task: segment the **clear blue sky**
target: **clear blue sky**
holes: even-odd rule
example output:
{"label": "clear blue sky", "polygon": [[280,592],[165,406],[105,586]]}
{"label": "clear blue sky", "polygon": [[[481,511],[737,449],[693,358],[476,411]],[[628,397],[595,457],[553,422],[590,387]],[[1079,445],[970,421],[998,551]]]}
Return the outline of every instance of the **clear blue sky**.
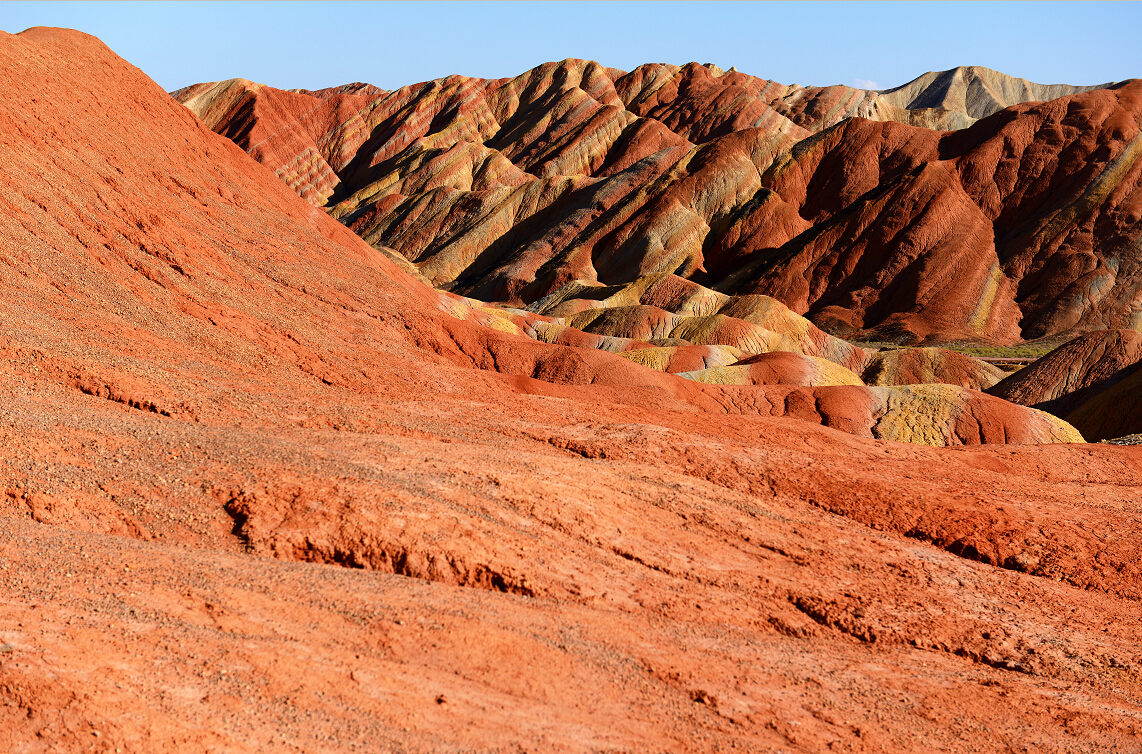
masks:
{"label": "clear blue sky", "polygon": [[700,2],[125,2],[0,2],[0,29],[14,33],[32,26],[61,26],[92,33],[168,90],[199,82],[241,77],[282,88],[317,88],[362,80],[388,89],[455,73],[484,77],[510,77],[546,61],[578,56],[627,70],[645,62],[709,62],[780,82],[807,85],[849,84],[881,89],[899,85],[927,71],[977,64],[1040,83],[1094,84],[1142,76],[1142,2]]}

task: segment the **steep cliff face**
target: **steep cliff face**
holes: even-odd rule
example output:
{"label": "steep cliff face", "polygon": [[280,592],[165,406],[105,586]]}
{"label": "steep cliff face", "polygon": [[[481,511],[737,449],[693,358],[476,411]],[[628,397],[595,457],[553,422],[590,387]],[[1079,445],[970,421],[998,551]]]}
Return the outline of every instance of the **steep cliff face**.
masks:
{"label": "steep cliff face", "polygon": [[1003,342],[1110,327],[1134,327],[1139,315],[1139,118],[1142,83],[1089,87],[1041,86],[976,67],[929,74],[887,93],[783,85],[711,66],[643,65],[628,74],[587,61],[570,60],[538,67],[514,79],[482,80],[454,76],[389,92],[354,84],[313,94],[278,91],[239,80],[190,87],[174,94],[216,131],[228,135],[297,190],[376,246],[390,247],[416,265],[433,285],[482,300],[521,305],[537,300],[576,279],[621,285],[645,275],[671,273],[725,291],[769,294],[836,334],[916,343],[968,338]]}

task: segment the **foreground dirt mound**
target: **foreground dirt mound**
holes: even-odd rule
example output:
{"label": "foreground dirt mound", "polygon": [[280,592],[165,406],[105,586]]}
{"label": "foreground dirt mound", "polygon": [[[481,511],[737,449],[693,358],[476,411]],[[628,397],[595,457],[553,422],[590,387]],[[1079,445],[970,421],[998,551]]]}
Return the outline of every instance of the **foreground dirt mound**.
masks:
{"label": "foreground dirt mound", "polygon": [[[0,750],[17,752],[112,751],[350,752],[791,750],[993,750],[1017,741],[1037,750],[1130,750],[1142,725],[1140,540],[1130,526],[1142,497],[1137,448],[1071,444],[936,448],[844,434],[819,422],[869,417],[870,394],[950,423],[930,407],[963,406],[953,428],[962,442],[1030,427],[1031,410],[949,385],[891,388],[704,385],[646,368],[605,350],[552,346],[517,333],[544,321],[534,312],[493,311],[430,289],[301,198],[236,146],[205,128],[142,74],[85,34],[38,29],[0,37],[0,253],[0,318],[0,601]],[[991,419],[971,408],[988,404],[1013,412]]]}
{"label": "foreground dirt mound", "polygon": [[577,59],[539,66],[514,79],[484,80],[455,76],[387,92],[353,85],[316,96],[276,90],[239,80],[193,86],[175,94],[219,133],[227,134],[296,189],[374,245],[391,247],[415,264],[433,285],[480,299],[518,306],[536,301],[576,279],[620,286],[644,276],[673,274],[724,292],[771,295],[831,333],[911,344],[977,339],[1005,342],[1133,325],[1138,230],[1142,81],[1087,87],[1042,86],[977,67],[926,75],[884,95],[841,87],[790,87],[709,66],[646,65],[626,73]]}
{"label": "foreground dirt mound", "polygon": [[[1085,440],[1070,424],[1044,412],[1030,411],[977,392],[950,385],[930,384],[887,387],[818,387],[811,392],[801,389],[783,396],[784,412],[774,414],[813,420],[818,414],[820,423],[859,436],[941,447],[987,443],[1034,444],[1053,443],[1080,443]],[[774,390],[765,393],[769,401],[774,401]]]}
{"label": "foreground dirt mound", "polygon": [[957,385],[976,390],[987,390],[1004,378],[1005,372],[988,363],[957,352],[938,348],[906,348],[879,351],[870,358],[862,373],[862,378],[867,385],[892,385],[938,383]]}

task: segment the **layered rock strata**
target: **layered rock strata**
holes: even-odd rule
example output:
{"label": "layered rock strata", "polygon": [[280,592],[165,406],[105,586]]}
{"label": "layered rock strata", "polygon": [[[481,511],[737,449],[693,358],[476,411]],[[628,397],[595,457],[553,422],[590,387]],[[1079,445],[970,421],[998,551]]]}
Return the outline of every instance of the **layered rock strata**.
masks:
{"label": "layered rock strata", "polygon": [[1018,404],[1034,407],[1071,420],[1084,436],[1093,441],[1123,436],[1142,430],[1142,419],[1134,396],[1138,382],[1137,374],[1142,364],[1142,333],[1131,330],[1109,330],[1092,332],[1068,342],[987,390],[990,394]]}
{"label": "layered rock strata", "polygon": [[627,74],[586,60],[546,64],[513,79],[485,80],[455,76],[387,92],[360,84],[310,94],[275,90],[240,80],[198,85],[174,93],[216,131],[228,135],[298,191],[377,247],[390,247],[413,263],[433,285],[475,298],[518,306],[533,302],[577,279],[618,286],[648,275],[673,274],[724,292],[770,295],[834,334],[909,343],[973,339],[1003,343],[1108,328],[1134,328],[1139,316],[1139,138],[1142,83],[1129,82],[1088,87],[1042,86],[979,68],[952,69],[881,94],[838,87],[794,88],[709,66],[645,65]]}

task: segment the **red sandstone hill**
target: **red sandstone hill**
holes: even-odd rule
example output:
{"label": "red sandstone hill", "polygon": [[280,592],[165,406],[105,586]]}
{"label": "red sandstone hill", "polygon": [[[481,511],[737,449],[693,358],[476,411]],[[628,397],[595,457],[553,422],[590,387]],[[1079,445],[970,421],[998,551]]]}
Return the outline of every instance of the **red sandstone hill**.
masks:
{"label": "red sandstone hill", "polygon": [[1131,330],[1108,330],[1089,333],[1066,343],[992,387],[988,392],[1011,402],[1034,407],[1061,415],[1067,413],[1083,401],[1082,394],[1086,391],[1100,392],[1122,380],[1127,369],[1142,359],[1142,333]]}
{"label": "red sandstone hill", "polygon": [[534,312],[495,310],[429,288],[311,204],[91,37],[57,29],[0,35],[0,374],[0,749],[7,751],[713,751],[717,750],[992,751],[1014,743],[1038,750],[1130,750],[1142,730],[1138,535],[1138,450],[1077,444],[931,448],[854,434],[947,430],[962,442],[1008,438],[1031,427],[1030,410],[954,385],[890,388],[699,384],[600,350],[549,344],[516,333],[546,320]]}
{"label": "red sandstone hill", "polygon": [[[723,292],[771,295],[835,334],[914,343],[968,338],[1001,342],[1133,326],[1140,202],[1142,83],[1135,81],[1091,87],[1045,87],[974,67],[927,75],[888,94],[786,86],[709,66],[642,66],[629,73],[570,59],[538,67],[514,79],[484,80],[456,76],[385,92],[356,84],[311,96],[236,80],[188,87],[174,94],[215,130],[229,136],[301,194],[378,247],[391,247],[415,264],[433,285],[490,302],[531,303],[577,279],[622,285],[646,275],[673,273]],[[951,108],[906,110],[938,101]]]}
{"label": "red sandstone hill", "polygon": [[989,389],[988,393],[1015,403],[1032,407],[1079,422],[1076,426],[1088,440],[1095,441],[1142,432],[1142,414],[1135,398],[1142,353],[1142,333],[1131,330],[1108,330],[1089,333],[1066,343]]}
{"label": "red sandstone hill", "polygon": [[1095,440],[1110,439],[1142,434],[1142,367],[1136,362],[1116,375],[1116,380],[1111,381],[1100,389],[1088,389],[1074,394],[1073,407],[1064,415],[1070,420],[1081,424],[1084,436]]}

